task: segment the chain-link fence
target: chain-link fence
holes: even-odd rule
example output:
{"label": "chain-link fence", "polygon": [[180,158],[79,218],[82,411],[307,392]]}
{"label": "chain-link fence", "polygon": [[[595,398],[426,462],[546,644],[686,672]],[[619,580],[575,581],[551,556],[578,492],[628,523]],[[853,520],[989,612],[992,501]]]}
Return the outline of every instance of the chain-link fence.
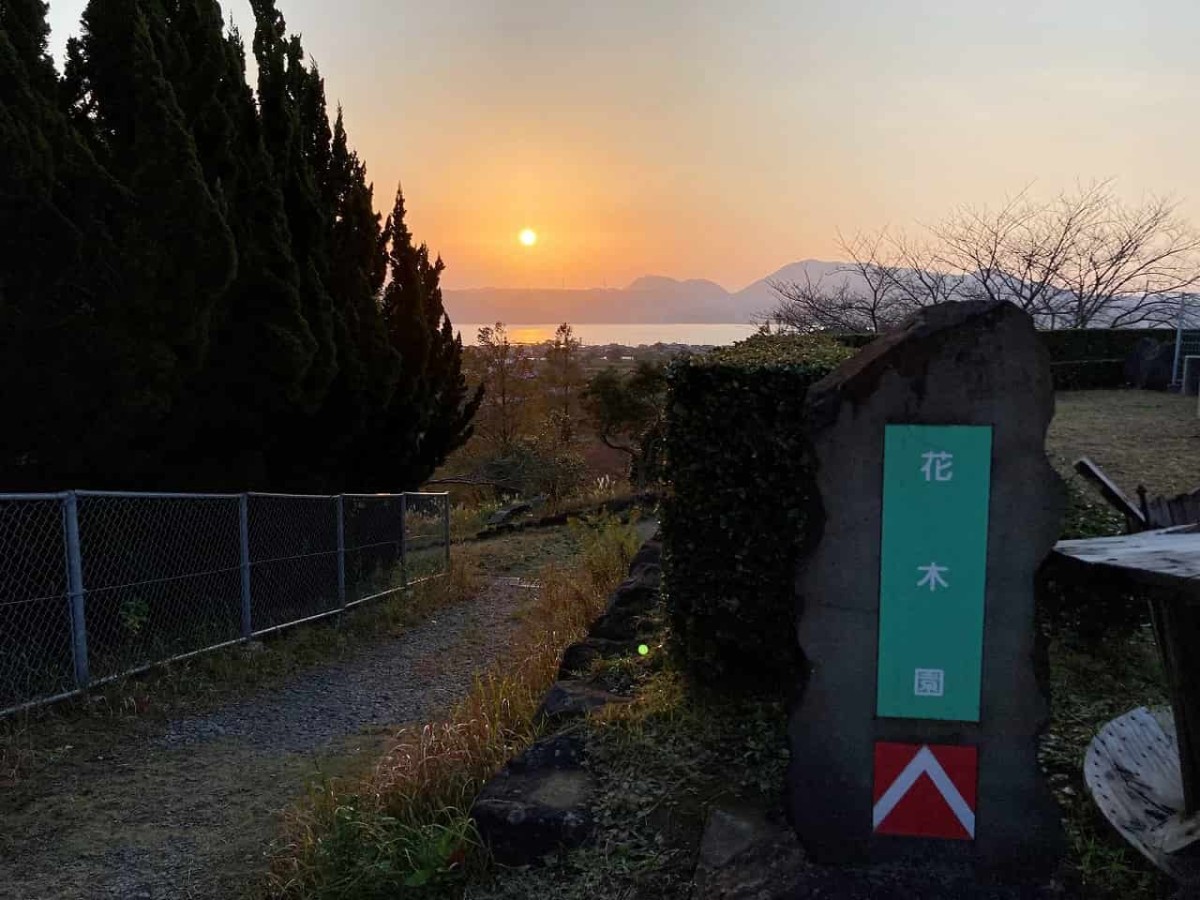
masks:
{"label": "chain-link fence", "polygon": [[419,581],[447,573],[449,565],[449,503],[447,494],[401,494],[314,496],[267,494],[143,494],[81,491],[56,494],[0,494],[0,715],[60,698],[114,678],[341,611],[357,604],[397,592]]}

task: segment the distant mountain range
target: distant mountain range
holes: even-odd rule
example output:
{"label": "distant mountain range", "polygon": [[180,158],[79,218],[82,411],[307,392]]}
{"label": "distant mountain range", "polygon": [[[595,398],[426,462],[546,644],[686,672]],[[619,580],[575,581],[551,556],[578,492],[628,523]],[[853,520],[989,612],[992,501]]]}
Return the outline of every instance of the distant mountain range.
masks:
{"label": "distant mountain range", "polygon": [[858,276],[837,271],[846,264],[806,259],[784,267],[734,293],[708,280],[681,280],[660,276],[643,276],[622,289],[507,289],[487,288],[443,291],[446,309],[455,324],[502,322],[515,325],[566,322],[581,324],[748,323],[774,308],[777,299],[769,284],[774,281],[804,281],[806,276],[815,283],[822,280],[831,287],[845,280],[855,280]]}

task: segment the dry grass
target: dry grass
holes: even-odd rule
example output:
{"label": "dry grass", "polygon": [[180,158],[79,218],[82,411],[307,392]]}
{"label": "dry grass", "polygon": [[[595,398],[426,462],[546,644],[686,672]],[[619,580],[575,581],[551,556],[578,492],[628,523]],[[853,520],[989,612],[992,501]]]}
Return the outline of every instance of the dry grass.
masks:
{"label": "dry grass", "polygon": [[610,521],[578,529],[582,551],[575,567],[549,567],[541,573],[541,588],[503,660],[492,670],[476,678],[472,691],[443,719],[398,732],[392,748],[366,778],[326,781],[286,817],[283,837],[274,856],[266,889],[268,896],[295,898],[372,898],[430,889],[443,892],[485,862],[468,817],[470,802],[489,776],[536,737],[532,716],[556,674],[562,648],[580,637],[602,608],[609,591],[624,575],[637,543],[632,528]]}
{"label": "dry grass", "polygon": [[1069,465],[1082,455],[1091,456],[1132,499],[1139,484],[1144,484],[1151,494],[1174,495],[1200,487],[1200,420],[1197,416],[1197,398],[1149,391],[1122,390],[1061,392],[1057,396],[1056,415],[1048,434],[1048,451]]}

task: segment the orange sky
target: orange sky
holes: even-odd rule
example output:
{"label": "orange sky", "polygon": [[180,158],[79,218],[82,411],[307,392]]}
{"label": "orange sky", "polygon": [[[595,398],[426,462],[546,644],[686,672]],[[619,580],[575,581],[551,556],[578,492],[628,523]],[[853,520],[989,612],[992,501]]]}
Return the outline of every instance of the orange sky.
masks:
{"label": "orange sky", "polygon": [[[522,0],[419,3],[401,0],[279,0],[280,8],[324,73],[331,102],[344,103],[350,134],[377,185],[377,206],[388,208],[395,182],[403,180],[413,232],[447,260],[447,287],[617,287],[644,273],[710,278],[734,290],[798,258],[837,258],[836,233],[936,220],[957,203],[993,203],[1031,183],[1045,193],[1097,178],[1116,178],[1118,191],[1135,200],[1147,192],[1174,194],[1193,221],[1200,221],[1197,151],[1200,145],[1200,60],[1192,45],[1200,27],[1200,5],[1188,0],[1028,0],[907,0],[708,2]],[[57,45],[78,19],[84,0],[50,0]],[[247,0],[227,0],[225,8],[248,36],[253,26]],[[539,244],[527,250],[516,239],[523,226],[538,230]]]}

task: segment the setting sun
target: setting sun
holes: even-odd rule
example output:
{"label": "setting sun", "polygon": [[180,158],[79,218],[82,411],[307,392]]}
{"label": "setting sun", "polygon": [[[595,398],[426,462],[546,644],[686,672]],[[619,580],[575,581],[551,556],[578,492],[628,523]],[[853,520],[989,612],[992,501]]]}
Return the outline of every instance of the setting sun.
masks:
{"label": "setting sun", "polygon": [[527,247],[532,247],[538,242],[538,235],[533,229],[525,228],[519,234],[519,240],[521,244]]}

